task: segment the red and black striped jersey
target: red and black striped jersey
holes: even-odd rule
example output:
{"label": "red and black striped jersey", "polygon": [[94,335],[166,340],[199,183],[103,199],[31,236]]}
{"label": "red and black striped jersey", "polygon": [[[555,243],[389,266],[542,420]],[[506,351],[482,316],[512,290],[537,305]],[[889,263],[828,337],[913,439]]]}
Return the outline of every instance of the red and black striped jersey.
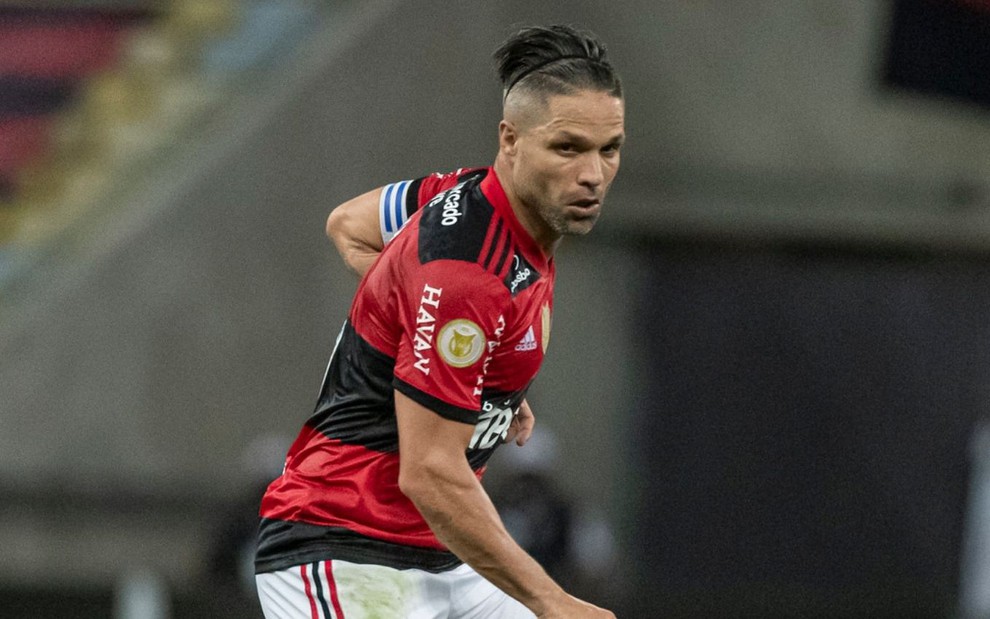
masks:
{"label": "red and black striped jersey", "polygon": [[261,505],[262,520],[256,564],[259,573],[326,558],[436,571],[453,568],[461,562],[438,541],[421,515],[398,487],[399,455],[394,400],[396,390],[446,418],[476,426],[465,456],[479,479],[491,454],[502,442],[511,421],[542,362],[550,336],[554,264],[517,221],[494,170],[483,168],[413,180],[386,201],[389,208],[402,207],[395,221],[409,217],[362,280],[331,357],[316,409],[291,447],[283,474],[269,486]]}

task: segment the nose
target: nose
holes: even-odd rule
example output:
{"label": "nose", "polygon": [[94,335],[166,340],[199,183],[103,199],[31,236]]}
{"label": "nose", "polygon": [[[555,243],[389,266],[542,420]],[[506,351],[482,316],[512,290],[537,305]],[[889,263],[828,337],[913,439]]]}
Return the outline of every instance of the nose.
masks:
{"label": "nose", "polygon": [[583,186],[593,189],[597,189],[604,181],[604,172],[602,162],[597,152],[590,152],[584,154],[581,160],[578,178],[578,183]]}

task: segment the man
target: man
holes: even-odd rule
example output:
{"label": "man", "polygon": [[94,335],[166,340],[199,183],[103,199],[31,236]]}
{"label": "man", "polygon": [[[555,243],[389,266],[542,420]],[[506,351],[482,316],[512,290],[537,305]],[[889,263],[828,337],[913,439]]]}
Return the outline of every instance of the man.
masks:
{"label": "man", "polygon": [[348,264],[364,275],[333,352],[316,409],[290,449],[283,474],[271,484],[263,500],[256,567],[259,594],[267,619],[364,617],[431,618],[607,618],[615,615],[568,595],[511,539],[479,481],[491,453],[506,439],[524,443],[534,423],[524,395],[539,369],[549,340],[554,276],[553,254],[562,236],[588,233],[599,216],[605,194],[616,173],[624,134],[624,104],[620,83],[595,37],[566,27],[525,28],[508,39],[495,54],[503,89],[503,115],[494,165],[393,184],[362,195],[336,208],[327,228]]}

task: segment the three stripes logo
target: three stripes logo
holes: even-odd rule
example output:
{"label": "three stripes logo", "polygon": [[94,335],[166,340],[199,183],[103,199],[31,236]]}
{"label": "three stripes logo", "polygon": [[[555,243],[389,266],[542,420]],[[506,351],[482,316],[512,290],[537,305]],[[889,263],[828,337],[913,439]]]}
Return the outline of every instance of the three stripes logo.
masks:
{"label": "three stripes logo", "polygon": [[531,324],[522,339],[515,347],[515,351],[525,352],[535,350],[537,347],[537,339],[536,341],[534,330]]}

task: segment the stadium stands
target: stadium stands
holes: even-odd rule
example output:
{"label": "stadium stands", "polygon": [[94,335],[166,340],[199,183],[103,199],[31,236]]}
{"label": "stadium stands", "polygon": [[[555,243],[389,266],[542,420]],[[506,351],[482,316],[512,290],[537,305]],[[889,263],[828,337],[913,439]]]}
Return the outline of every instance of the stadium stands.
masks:
{"label": "stadium stands", "polygon": [[312,24],[310,11],[315,3],[300,0],[132,0],[124,2],[92,1],[81,3],[32,3],[0,8],[0,288],[18,276],[64,232],[99,203],[107,202],[106,196],[183,138],[189,127],[219,107],[236,76],[270,63],[273,58],[299,40],[300,30]]}
{"label": "stadium stands", "polygon": [[[110,11],[95,9],[18,8],[0,8],[0,185],[5,213],[0,238],[12,236],[16,222],[13,216],[23,210],[25,180],[38,173],[52,153],[51,132],[58,115],[65,112],[84,82],[100,72],[109,70],[119,57],[119,50],[126,35],[151,17],[147,11],[135,9]],[[45,193],[38,187],[31,187],[36,193],[27,195],[27,200],[40,198]]]}

